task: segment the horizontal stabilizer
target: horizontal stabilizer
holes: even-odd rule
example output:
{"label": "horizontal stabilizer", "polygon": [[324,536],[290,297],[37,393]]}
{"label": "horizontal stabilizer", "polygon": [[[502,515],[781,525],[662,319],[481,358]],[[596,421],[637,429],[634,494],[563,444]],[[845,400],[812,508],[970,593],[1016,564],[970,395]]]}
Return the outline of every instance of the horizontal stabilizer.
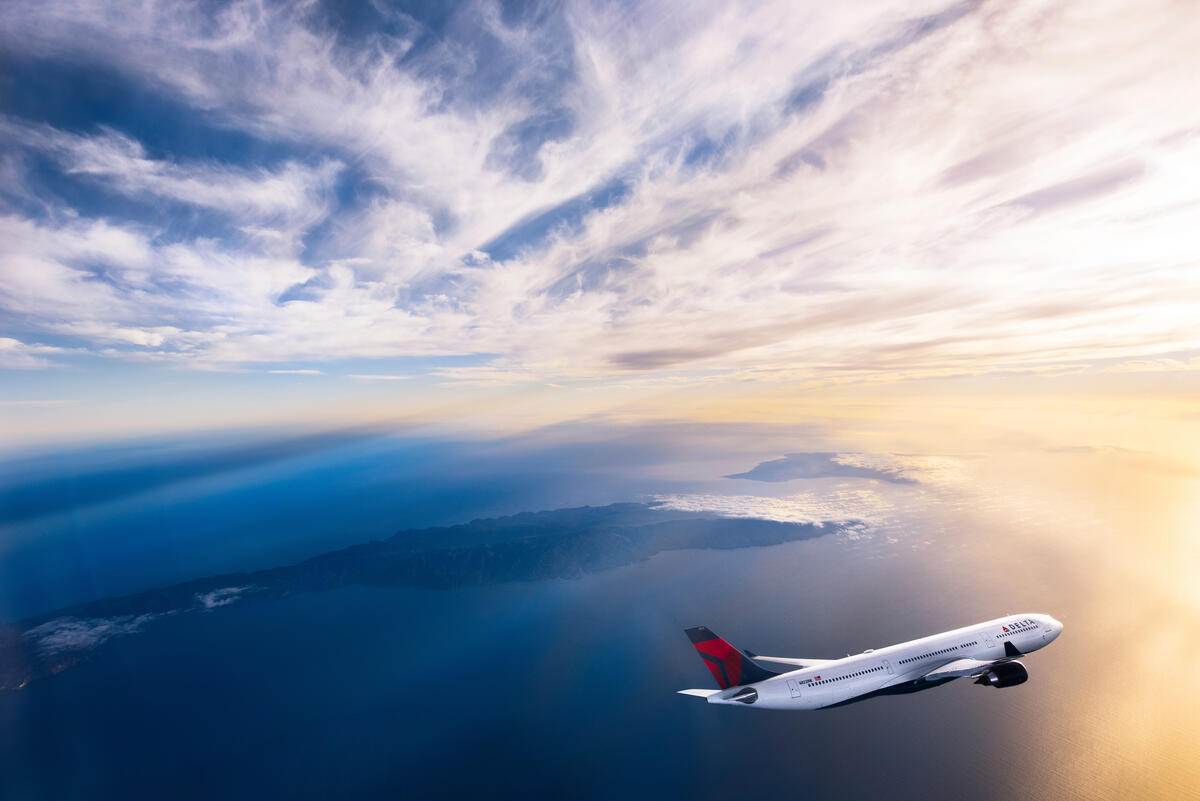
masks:
{"label": "horizontal stabilizer", "polygon": [[684,689],[677,692],[681,694],[705,698],[721,692],[720,690],[700,689]]}

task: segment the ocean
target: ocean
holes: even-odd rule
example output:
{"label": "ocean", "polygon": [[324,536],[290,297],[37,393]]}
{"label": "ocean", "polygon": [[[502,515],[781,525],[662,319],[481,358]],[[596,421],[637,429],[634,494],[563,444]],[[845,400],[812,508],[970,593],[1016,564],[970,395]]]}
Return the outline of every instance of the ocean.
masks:
{"label": "ocean", "polygon": [[[154,619],[99,641],[79,663],[0,695],[0,794],[6,799],[269,798],[518,796],[743,798],[758,794],[805,798],[1181,798],[1200,788],[1200,767],[1187,745],[1200,733],[1195,675],[1197,610],[1164,564],[1175,534],[1125,531],[1132,510],[1108,511],[1092,497],[1050,493],[1035,477],[1112,455],[1024,455],[1021,470],[986,457],[832,457],[827,475],[805,463],[808,477],[774,482],[720,478],[782,455],[739,446],[688,474],[665,468],[688,457],[683,449],[611,448],[566,444],[434,442],[368,437],[273,461],[158,484],[86,507],[6,524],[0,571],[6,623],[66,606],[223,572],[281,565],[393,533],[521,512],[623,502],[780,521],[855,520],[809,537],[767,546],[675,549],[570,575],[467,582],[445,587],[344,585],[259,597],[252,593]],[[958,681],[930,691],[804,714],[713,706],[674,691],[712,683],[681,629],[703,623],[740,647],[776,655],[836,657],[1019,611],[1051,613],[1066,624],[1062,638],[1026,659],[1030,682],[1003,691]],[[875,465],[876,475],[837,469],[838,460]],[[1169,496],[1184,485],[1145,476]]]}

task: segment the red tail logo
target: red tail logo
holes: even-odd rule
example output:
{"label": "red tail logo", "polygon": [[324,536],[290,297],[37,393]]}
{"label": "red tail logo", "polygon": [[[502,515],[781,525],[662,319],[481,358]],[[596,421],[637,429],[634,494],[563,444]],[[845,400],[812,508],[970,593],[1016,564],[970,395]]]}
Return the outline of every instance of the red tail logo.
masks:
{"label": "red tail logo", "polygon": [[740,684],[741,674],[741,654],[728,643],[718,638],[694,644],[720,687],[723,689]]}
{"label": "red tail logo", "polygon": [[704,627],[693,627],[685,631],[721,689],[758,682],[779,674],[768,670],[757,664],[736,648]]}

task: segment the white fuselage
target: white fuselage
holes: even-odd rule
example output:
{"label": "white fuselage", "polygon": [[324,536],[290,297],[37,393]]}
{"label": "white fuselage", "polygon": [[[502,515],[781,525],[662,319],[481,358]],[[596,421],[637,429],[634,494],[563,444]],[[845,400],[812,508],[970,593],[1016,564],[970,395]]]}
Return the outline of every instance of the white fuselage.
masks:
{"label": "white fuselage", "polygon": [[[797,710],[814,709],[845,703],[860,697],[887,691],[903,691],[906,684],[917,690],[941,680],[924,678],[930,673],[960,660],[971,659],[986,662],[1001,660],[1010,655],[1005,648],[1006,641],[1023,654],[1038,650],[1053,641],[1062,631],[1062,624],[1047,614],[1021,614],[1006,617],[855,655],[788,672],[753,684],[758,696],[753,706],[760,708]],[[708,697],[710,703],[742,704],[732,698],[740,688],[734,687]]]}

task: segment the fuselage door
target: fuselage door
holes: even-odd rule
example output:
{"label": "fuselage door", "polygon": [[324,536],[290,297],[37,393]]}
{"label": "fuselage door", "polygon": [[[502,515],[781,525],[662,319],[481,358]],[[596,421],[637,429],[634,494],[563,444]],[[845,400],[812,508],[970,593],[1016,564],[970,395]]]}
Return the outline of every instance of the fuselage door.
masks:
{"label": "fuselage door", "polygon": [[890,666],[890,661],[885,659],[882,663],[886,670],[889,675],[894,675],[894,673],[891,664]]}
{"label": "fuselage door", "polygon": [[802,695],[798,681],[793,679],[788,679],[786,682],[790,692],[791,698],[798,698]]}

